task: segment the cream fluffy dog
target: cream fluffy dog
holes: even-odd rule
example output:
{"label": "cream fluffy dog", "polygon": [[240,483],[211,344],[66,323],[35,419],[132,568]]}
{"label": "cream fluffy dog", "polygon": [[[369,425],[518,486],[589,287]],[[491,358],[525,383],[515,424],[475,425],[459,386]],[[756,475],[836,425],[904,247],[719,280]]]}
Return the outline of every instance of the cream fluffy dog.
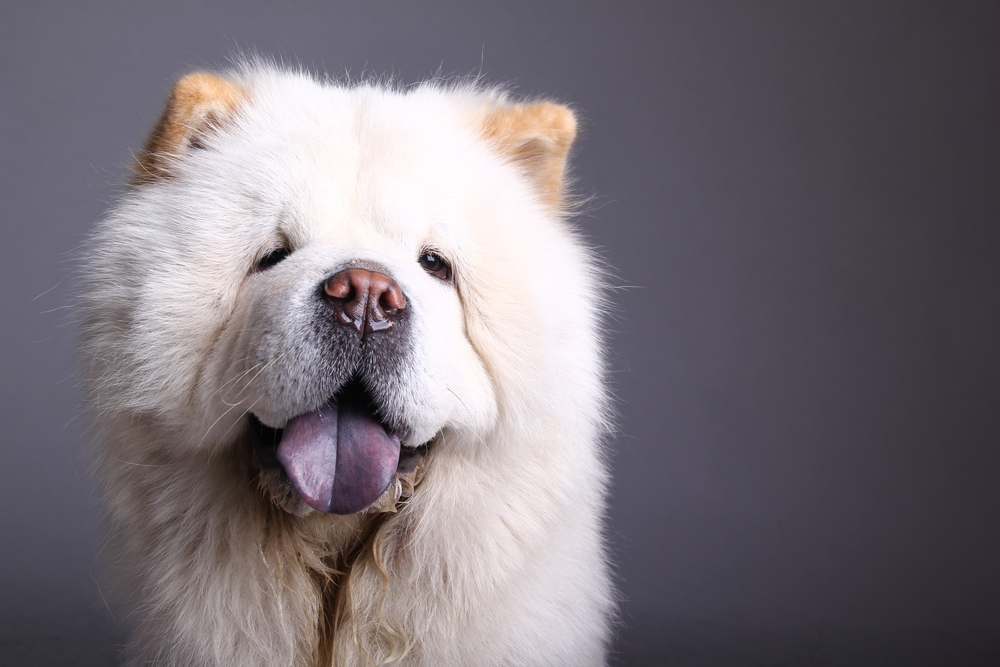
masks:
{"label": "cream fluffy dog", "polygon": [[587,666],[604,664],[613,599],[602,536],[606,473],[599,444],[606,431],[598,271],[563,214],[564,165],[576,128],[571,110],[550,102],[515,103],[498,91],[434,82],[402,90],[376,83],[338,84],[266,66],[251,66],[219,76],[197,72],[179,81],[139,160],[134,185],[99,226],[87,247],[82,294],[84,376],[94,419],[95,466],[108,512],[114,580],[130,614],[130,664],[193,667],[421,665],[430,667],[508,665]]}

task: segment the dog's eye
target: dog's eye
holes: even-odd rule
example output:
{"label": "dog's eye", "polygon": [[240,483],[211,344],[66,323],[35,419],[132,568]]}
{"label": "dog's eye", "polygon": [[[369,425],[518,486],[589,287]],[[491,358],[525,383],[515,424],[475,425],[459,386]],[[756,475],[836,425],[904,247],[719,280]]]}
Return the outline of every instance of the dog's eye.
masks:
{"label": "dog's eye", "polygon": [[288,248],[282,247],[272,251],[259,260],[256,266],[257,271],[264,271],[274,266],[289,256],[292,252]]}
{"label": "dog's eye", "polygon": [[446,281],[450,281],[452,277],[452,271],[448,262],[439,255],[433,252],[423,252],[418,260],[422,268],[431,275],[439,279]]}

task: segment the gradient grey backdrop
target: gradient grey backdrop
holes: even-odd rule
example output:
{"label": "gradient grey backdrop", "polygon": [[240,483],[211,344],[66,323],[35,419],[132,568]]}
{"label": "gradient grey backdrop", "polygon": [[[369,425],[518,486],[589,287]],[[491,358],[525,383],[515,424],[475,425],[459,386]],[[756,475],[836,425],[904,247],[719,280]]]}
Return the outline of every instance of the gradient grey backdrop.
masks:
{"label": "gradient grey backdrop", "polygon": [[5,3],[0,13],[0,208],[3,300],[0,413],[4,437],[0,470],[0,664],[113,666],[123,636],[101,599],[94,562],[102,540],[80,450],[84,436],[73,378],[72,269],[77,246],[113,194],[176,76],[192,68],[222,65],[230,52],[253,49],[335,73],[391,72],[411,82],[436,71],[471,73],[570,102],[581,111],[584,131],[573,160],[580,191],[594,200],[579,224],[618,271],[617,310],[607,315],[621,428],[613,450],[615,477],[609,527],[624,599],[617,659],[624,665],[1000,665],[1000,262],[1000,12],[995,5],[952,3],[486,2],[37,2]]}

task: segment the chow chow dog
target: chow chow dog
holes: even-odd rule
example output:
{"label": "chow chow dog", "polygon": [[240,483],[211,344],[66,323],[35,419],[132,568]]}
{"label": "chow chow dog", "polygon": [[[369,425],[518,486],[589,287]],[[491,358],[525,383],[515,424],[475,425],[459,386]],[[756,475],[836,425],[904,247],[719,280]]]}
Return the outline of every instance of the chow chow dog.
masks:
{"label": "chow chow dog", "polygon": [[567,219],[565,165],[577,129],[573,111],[555,102],[522,99],[470,82],[431,81],[409,88],[378,81],[341,82],[258,63],[221,74],[193,73],[179,80],[136,163],[133,181],[87,243],[81,281],[82,366],[94,434],[94,464],[108,518],[110,571],[131,631],[126,653],[128,664],[183,667],[324,666],[589,666],[605,664],[614,597],[602,534],[607,472],[602,453],[608,414],[601,343],[605,324],[600,265]]}

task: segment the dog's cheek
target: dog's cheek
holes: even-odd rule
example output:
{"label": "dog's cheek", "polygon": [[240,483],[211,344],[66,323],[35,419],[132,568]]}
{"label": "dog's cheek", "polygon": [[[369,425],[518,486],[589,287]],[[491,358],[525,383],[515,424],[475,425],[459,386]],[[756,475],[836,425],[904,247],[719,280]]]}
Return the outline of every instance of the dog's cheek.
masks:
{"label": "dog's cheek", "polygon": [[251,329],[250,309],[237,306],[224,321],[216,327],[210,348],[206,351],[191,397],[191,409],[197,410],[198,420],[192,419],[186,440],[197,446],[225,446],[243,432],[238,426],[245,416],[245,411],[254,399],[248,390],[253,384],[253,372],[255,365],[251,360],[251,351],[247,349],[247,337],[241,334]]}
{"label": "dog's cheek", "polygon": [[[130,376],[126,391],[122,392],[123,408],[135,413],[151,415],[166,428],[181,436],[174,441],[177,446],[201,443],[212,418],[212,410],[198,399],[201,387],[206,380],[206,359],[215,343],[216,335],[225,319],[225,294],[207,292],[197,288],[195,279],[170,278],[183,273],[162,271],[162,275],[143,276],[145,286],[134,290],[136,306],[128,320],[129,334],[127,350],[119,346],[110,353],[129,359]],[[184,303],[186,307],[178,310],[175,303]]]}
{"label": "dog's cheek", "polygon": [[433,370],[424,381],[433,386],[433,393],[441,398],[445,415],[439,428],[446,426],[453,430],[467,433],[476,441],[491,430],[497,419],[497,403],[493,384],[484,362],[466,337],[464,319],[461,304],[455,295],[438,304],[433,328],[435,335],[426,337],[426,361],[423,366]]}
{"label": "dog's cheek", "polygon": [[451,426],[461,431],[467,431],[476,435],[477,440],[491,431],[497,420],[498,409],[493,383],[480,358],[466,339],[462,337],[454,346],[451,386],[456,395]]}

